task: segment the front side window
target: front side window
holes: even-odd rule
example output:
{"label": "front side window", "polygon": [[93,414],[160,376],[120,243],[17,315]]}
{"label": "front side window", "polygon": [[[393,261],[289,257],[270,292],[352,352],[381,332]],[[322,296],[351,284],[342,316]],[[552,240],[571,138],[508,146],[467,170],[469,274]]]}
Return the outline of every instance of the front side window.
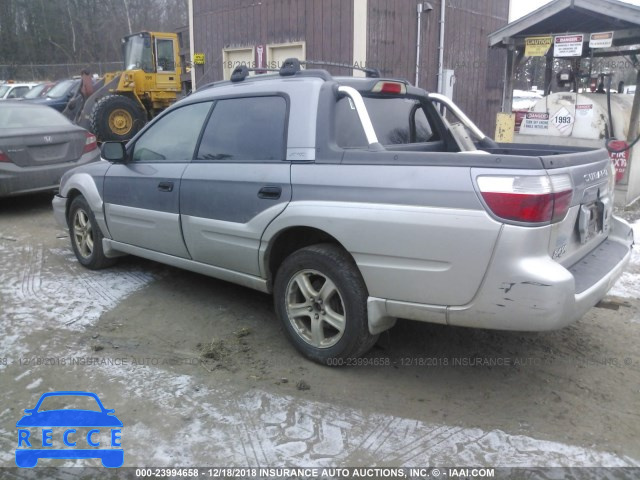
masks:
{"label": "front side window", "polygon": [[204,133],[196,158],[200,160],[225,161],[277,161],[285,159],[285,135],[287,103],[283,97],[277,96],[254,97],[227,99],[217,101]]}
{"label": "front side window", "polygon": [[172,111],[149,127],[136,142],[133,148],[132,160],[138,162],[184,162],[192,159],[202,127],[213,102],[205,102],[183,106]]}

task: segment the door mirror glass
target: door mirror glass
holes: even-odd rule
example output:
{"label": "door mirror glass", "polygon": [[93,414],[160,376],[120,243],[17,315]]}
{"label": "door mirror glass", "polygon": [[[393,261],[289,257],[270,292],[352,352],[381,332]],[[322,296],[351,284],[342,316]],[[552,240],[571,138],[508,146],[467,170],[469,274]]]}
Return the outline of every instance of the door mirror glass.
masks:
{"label": "door mirror glass", "polygon": [[101,148],[101,154],[102,158],[108,161],[116,163],[124,163],[126,156],[126,152],[124,144],[120,142],[104,142]]}

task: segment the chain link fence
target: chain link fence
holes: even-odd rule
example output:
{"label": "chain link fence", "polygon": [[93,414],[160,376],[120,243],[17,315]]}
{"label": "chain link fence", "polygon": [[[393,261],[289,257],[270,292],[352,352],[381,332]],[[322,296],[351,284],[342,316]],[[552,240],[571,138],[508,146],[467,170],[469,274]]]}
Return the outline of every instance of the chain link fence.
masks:
{"label": "chain link fence", "polygon": [[0,64],[0,81],[32,82],[51,81],[78,76],[80,75],[82,69],[88,68],[91,73],[101,76],[105,73],[120,70],[124,67],[120,60],[119,62],[76,63],[62,64],[37,64],[7,65]]}

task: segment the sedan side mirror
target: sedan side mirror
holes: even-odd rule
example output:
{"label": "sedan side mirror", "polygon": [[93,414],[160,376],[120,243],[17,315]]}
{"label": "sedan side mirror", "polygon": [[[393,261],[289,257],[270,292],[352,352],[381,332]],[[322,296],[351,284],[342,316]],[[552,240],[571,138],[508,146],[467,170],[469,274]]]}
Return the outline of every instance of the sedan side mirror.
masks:
{"label": "sedan side mirror", "polygon": [[101,154],[102,158],[108,161],[115,163],[124,163],[126,159],[126,150],[124,144],[120,142],[109,141],[102,144],[101,150]]}

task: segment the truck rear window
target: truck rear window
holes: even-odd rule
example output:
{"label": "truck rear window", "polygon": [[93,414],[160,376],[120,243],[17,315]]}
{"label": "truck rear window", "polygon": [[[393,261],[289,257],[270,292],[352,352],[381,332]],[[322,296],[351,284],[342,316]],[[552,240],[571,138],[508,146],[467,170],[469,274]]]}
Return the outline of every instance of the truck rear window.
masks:
{"label": "truck rear window", "polygon": [[[383,145],[391,145],[427,142],[437,140],[434,136],[434,130],[430,124],[420,104],[417,100],[406,98],[376,98],[364,97],[364,101],[379,141]],[[353,148],[364,147],[368,145],[363,128],[350,98],[344,97],[337,101],[336,110],[335,133],[336,143],[343,148]]]}

